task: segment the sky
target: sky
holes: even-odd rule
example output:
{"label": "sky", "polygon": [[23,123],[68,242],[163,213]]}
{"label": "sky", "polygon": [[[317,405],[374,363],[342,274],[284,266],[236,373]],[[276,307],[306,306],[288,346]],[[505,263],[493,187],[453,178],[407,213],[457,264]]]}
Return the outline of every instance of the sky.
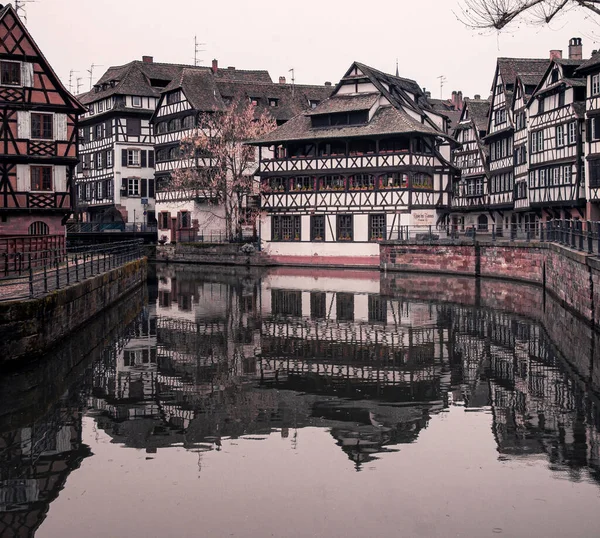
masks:
{"label": "sky", "polygon": [[221,67],[232,66],[242,69],[267,69],[275,82],[281,76],[291,77],[293,67],[297,84],[322,84],[326,81],[337,82],[355,59],[389,73],[394,73],[397,58],[401,76],[414,79],[436,98],[440,97],[440,76],[444,76],[443,97],[448,98],[453,90],[461,90],[465,96],[489,95],[497,56],[548,58],[550,49],[562,49],[565,57],[568,53],[568,42],[571,37],[583,37],[584,58],[600,47],[600,24],[582,11],[573,10],[547,27],[533,26],[523,22],[501,32],[472,30],[457,19],[459,0],[380,0],[376,2],[327,0],[304,0],[297,2],[254,0],[232,0],[213,2],[194,0],[173,0],[166,2],[147,0],[37,0],[25,4],[28,28],[57,73],[68,88],[70,70],[75,70],[71,81],[76,94],[76,78],[81,76],[80,91],[87,91],[90,86],[89,70],[92,63],[95,82],[110,65],[121,65],[144,55],[153,56],[155,62],[194,64],[194,35],[201,44],[199,58],[205,66],[217,58]]}

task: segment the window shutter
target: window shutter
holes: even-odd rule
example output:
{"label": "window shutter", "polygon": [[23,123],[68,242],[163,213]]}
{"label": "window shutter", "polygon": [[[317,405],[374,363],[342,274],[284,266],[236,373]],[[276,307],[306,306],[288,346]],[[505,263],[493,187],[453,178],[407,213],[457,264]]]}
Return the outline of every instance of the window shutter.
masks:
{"label": "window shutter", "polygon": [[53,172],[54,176],[54,190],[57,192],[67,192],[66,166],[60,166],[56,165],[58,166],[54,166]]}
{"label": "window shutter", "polygon": [[153,168],[155,167],[154,151],[150,150],[148,152],[148,167]]}
{"label": "window shutter", "polygon": [[34,78],[33,63],[23,62],[21,65],[21,79],[23,87],[34,87],[33,78]]}
{"label": "window shutter", "polygon": [[56,113],[58,114],[54,114],[54,139],[64,141],[68,139],[67,124],[67,118],[66,114],[62,114]]}
{"label": "window shutter", "polygon": [[31,119],[30,112],[26,111],[17,111],[18,134],[17,135],[19,139],[31,139]]}
{"label": "window shutter", "polygon": [[140,151],[141,157],[141,167],[144,168],[147,166],[147,152],[146,150],[142,150]]}
{"label": "window shutter", "polygon": [[127,194],[127,185],[128,179],[126,178],[122,178],[121,189],[121,191],[122,195],[126,196]]}
{"label": "window shutter", "polygon": [[121,156],[122,154],[122,166],[127,167],[127,151],[126,149],[122,149]]}
{"label": "window shutter", "polygon": [[111,137],[112,135],[112,120],[107,120],[105,124],[105,136],[107,137]]}
{"label": "window shutter", "polygon": [[155,196],[155,180],[153,179],[148,179],[148,197],[150,198],[154,198]]}
{"label": "window shutter", "polygon": [[143,198],[147,197],[147,179],[145,178],[140,178],[140,194]]}
{"label": "window shutter", "polygon": [[23,164],[19,164],[16,166],[17,184],[17,192],[23,192],[30,191],[31,182],[30,181],[30,170],[28,165]]}

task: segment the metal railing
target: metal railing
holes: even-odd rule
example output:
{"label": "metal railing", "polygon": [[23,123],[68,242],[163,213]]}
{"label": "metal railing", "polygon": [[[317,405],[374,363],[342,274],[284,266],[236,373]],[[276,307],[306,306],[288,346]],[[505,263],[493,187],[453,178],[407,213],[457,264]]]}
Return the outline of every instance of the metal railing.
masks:
{"label": "metal railing", "polygon": [[45,251],[18,253],[18,270],[14,272],[0,276],[0,301],[37,298],[46,294],[118,267],[126,263],[143,257],[142,240],[134,240],[117,243],[113,243],[108,246],[79,247],[71,248],[67,252],[61,251]]}
{"label": "metal railing", "polygon": [[155,233],[157,230],[157,226],[143,223],[127,223],[119,222],[105,223],[83,222],[78,222],[74,223],[67,223],[66,228],[67,234],[72,233],[112,233],[125,232],[148,233]]}
{"label": "metal railing", "polygon": [[176,231],[176,241],[184,243],[217,243],[221,244],[226,243],[249,243],[256,242],[259,240],[252,230],[244,230],[240,233],[236,234],[233,238],[229,238],[227,233],[223,230],[209,230],[181,229]]}
{"label": "metal railing", "polygon": [[412,225],[400,226],[387,229],[386,240],[404,243],[447,244],[459,242],[493,242],[497,241],[520,242],[537,241],[547,243],[557,243],[573,249],[591,254],[600,254],[600,222],[564,219],[533,223],[510,224],[506,226],[493,224],[462,227],[450,224],[425,226],[421,225]]}

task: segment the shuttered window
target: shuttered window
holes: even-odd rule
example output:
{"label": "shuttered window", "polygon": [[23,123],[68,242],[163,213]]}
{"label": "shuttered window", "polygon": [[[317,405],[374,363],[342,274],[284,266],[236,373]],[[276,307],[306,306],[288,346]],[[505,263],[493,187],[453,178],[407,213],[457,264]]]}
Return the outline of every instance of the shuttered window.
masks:
{"label": "shuttered window", "polygon": [[52,166],[30,166],[31,188],[32,191],[52,191]]}
{"label": "shuttered window", "polygon": [[36,139],[44,139],[49,140],[53,139],[53,114],[31,113],[31,138]]}

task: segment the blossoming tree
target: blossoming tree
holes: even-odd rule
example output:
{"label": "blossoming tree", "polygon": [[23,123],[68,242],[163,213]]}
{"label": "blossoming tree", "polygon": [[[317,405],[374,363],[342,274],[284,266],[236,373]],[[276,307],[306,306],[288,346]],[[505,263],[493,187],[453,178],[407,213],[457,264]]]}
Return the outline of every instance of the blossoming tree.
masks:
{"label": "blossoming tree", "polygon": [[258,208],[243,205],[250,195],[259,193],[253,181],[257,165],[257,148],[244,144],[274,129],[277,125],[271,115],[264,111],[259,111],[255,105],[244,99],[232,102],[224,111],[201,114],[197,126],[189,135],[182,139],[180,146],[180,166],[172,174],[169,187],[175,190],[191,192],[197,198],[201,198],[221,210],[211,213],[216,218],[224,218],[227,237],[231,240],[239,233],[242,225],[254,225],[258,214]]}

